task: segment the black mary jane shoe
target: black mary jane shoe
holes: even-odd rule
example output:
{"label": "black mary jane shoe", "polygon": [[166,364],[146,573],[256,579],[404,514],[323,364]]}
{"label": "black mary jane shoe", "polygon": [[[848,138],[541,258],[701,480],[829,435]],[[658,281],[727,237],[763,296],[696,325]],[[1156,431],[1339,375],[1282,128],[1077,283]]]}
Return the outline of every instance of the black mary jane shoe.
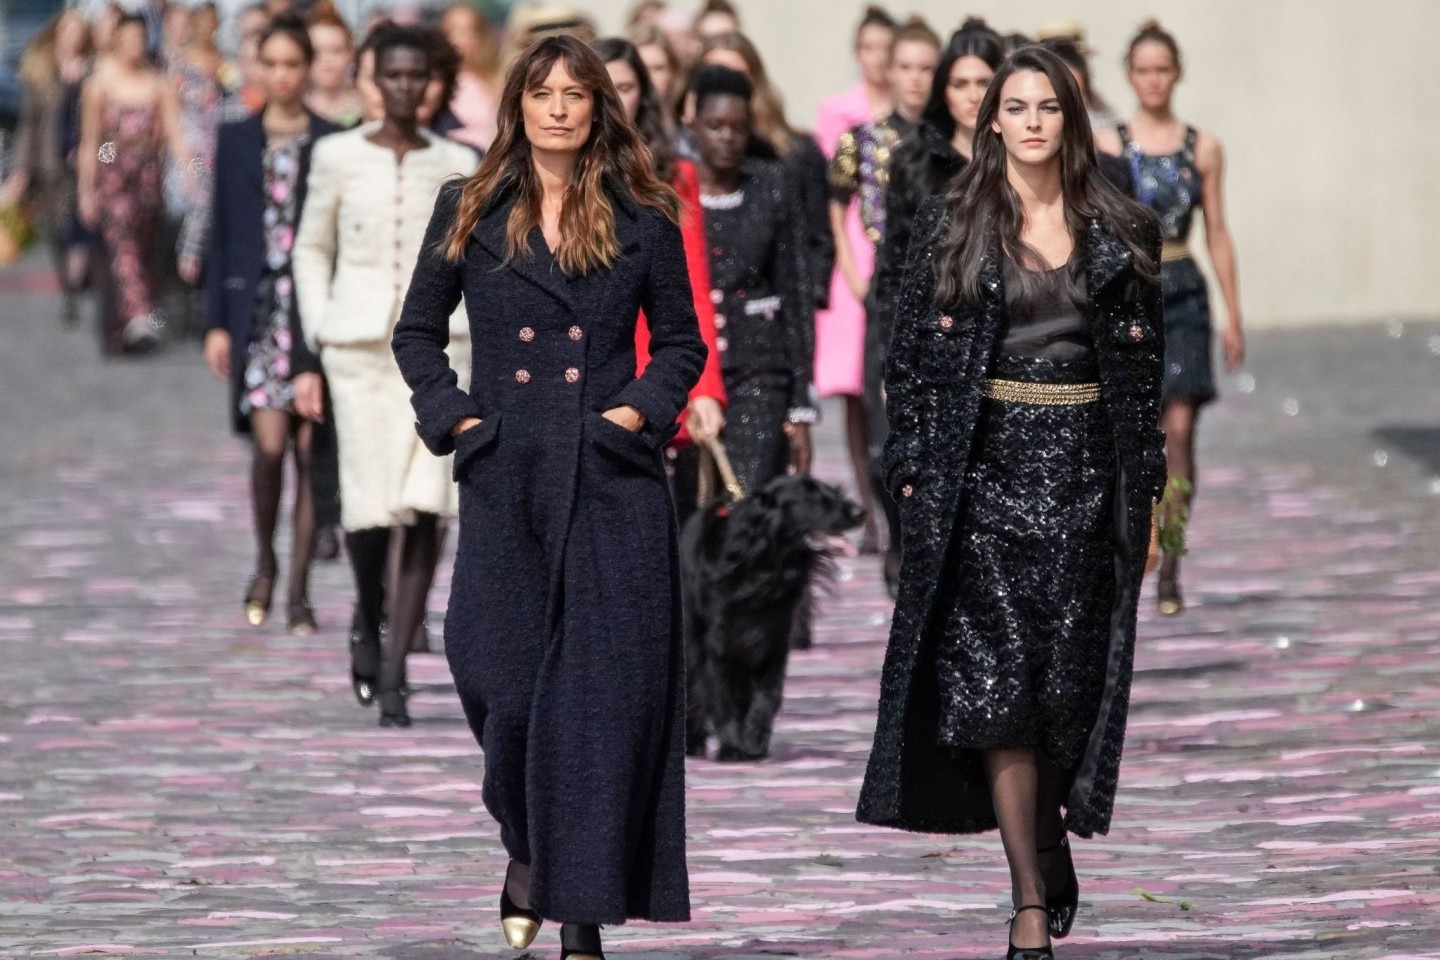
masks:
{"label": "black mary jane shoe", "polygon": [[[1041,947],[1018,947],[1013,944],[1013,939],[1007,938],[1008,949],[1006,960],[1054,960],[1053,948],[1049,945]],[[1014,920],[1022,911],[1037,910],[1048,913],[1048,909],[1044,906],[1038,905],[1027,905],[1013,909],[1007,922],[1013,927]]]}
{"label": "black mary jane shoe", "polygon": [[600,935],[600,927],[593,925],[563,924],[561,930],[562,949],[561,960],[605,960]]}
{"label": "black mary jane shoe", "polygon": [[377,636],[367,636],[364,630],[352,630],[349,640],[351,662],[350,669],[353,693],[361,706],[368,707],[374,704],[376,697],[376,682],[379,669],[381,654],[380,642]]}
{"label": "black mary jane shoe", "polygon": [[531,945],[541,929],[543,921],[539,914],[531,910],[518,907],[510,896],[507,885],[502,884],[500,903],[501,925],[506,941],[510,948],[518,950],[526,949]]}
{"label": "black mary jane shoe", "polygon": [[1049,894],[1050,885],[1047,881],[1046,909],[1049,916],[1048,926],[1052,939],[1064,939],[1071,931],[1078,909],[1079,884],[1067,838],[1063,838],[1056,846],[1045,850],[1037,851],[1042,856],[1058,856],[1064,853],[1067,875],[1055,894]]}
{"label": "black mary jane shoe", "polygon": [[409,728],[412,724],[404,695],[398,690],[380,692],[378,698],[380,707],[379,726],[386,728]]}

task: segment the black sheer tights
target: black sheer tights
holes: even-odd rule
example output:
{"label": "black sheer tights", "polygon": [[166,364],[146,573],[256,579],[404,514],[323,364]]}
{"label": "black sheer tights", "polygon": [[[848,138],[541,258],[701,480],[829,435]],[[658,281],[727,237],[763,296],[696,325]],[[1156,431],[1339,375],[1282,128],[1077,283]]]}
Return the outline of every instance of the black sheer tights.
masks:
{"label": "black sheer tights", "polygon": [[292,454],[295,473],[295,499],[292,526],[293,533],[288,593],[288,601],[293,604],[307,602],[309,571],[316,533],[314,507],[310,480],[311,424],[295,415],[283,411],[260,409],[250,414],[253,449],[251,482],[253,515],[257,540],[256,575],[274,581],[278,567],[274,542],[284,483],[284,466],[287,450]]}
{"label": "black sheer tights", "polygon": [[394,527],[389,532],[389,545],[383,593],[387,607],[388,629],[382,640],[382,657],[378,688],[381,693],[399,690],[405,686],[405,664],[413,639],[423,623],[429,593],[434,579],[439,552],[441,527],[436,514],[420,513],[412,525]]}
{"label": "black sheer tights", "polygon": [[[1169,476],[1182,478],[1190,482],[1190,492],[1175,491],[1169,493],[1171,504],[1189,509],[1196,486],[1195,437],[1199,416],[1199,409],[1192,401],[1174,400],[1166,404],[1162,412],[1162,424],[1166,437],[1166,455]],[[1158,576],[1162,580],[1176,580],[1179,575],[1180,557],[1168,553],[1163,556]]]}
{"label": "black sheer tights", "polygon": [[[1056,847],[1065,834],[1060,812],[1065,782],[1063,772],[1041,752],[1030,747],[986,751],[985,764],[998,824],[1012,879],[1012,902],[1015,907],[1045,904],[1047,881],[1038,851]],[[1018,914],[1013,922],[1012,942],[1018,947],[1040,947],[1049,944],[1048,917],[1044,912],[1031,910]],[[1054,876],[1050,881],[1058,887],[1062,877]],[[1046,857],[1050,861],[1059,861],[1059,857]]]}
{"label": "black sheer tights", "polygon": [[865,509],[865,519],[862,550],[870,552],[878,550],[878,528],[876,514],[876,498],[872,475],[869,417],[863,396],[845,396],[847,446],[851,459],[861,506]]}

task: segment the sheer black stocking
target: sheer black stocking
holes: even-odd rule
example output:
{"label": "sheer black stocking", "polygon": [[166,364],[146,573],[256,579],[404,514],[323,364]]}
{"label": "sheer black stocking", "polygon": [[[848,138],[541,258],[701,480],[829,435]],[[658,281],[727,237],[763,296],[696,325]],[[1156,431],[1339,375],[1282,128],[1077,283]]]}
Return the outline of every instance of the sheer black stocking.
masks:
{"label": "sheer black stocking", "polygon": [[561,941],[563,949],[589,956],[599,957],[604,952],[598,925],[566,923],[561,926]]}
{"label": "sheer black stocking", "polygon": [[[1039,865],[1036,830],[1040,781],[1036,753],[1032,747],[987,750],[984,760],[995,812],[1012,879],[1012,902],[1015,907],[1045,904],[1045,884]],[[1048,918],[1044,911],[1028,910],[1016,915],[1011,932],[1011,942],[1018,947],[1038,948],[1049,945]]]}
{"label": "sheer black stocking", "polygon": [[356,620],[355,628],[365,637],[378,637],[384,616],[385,582],[390,540],[390,528],[381,527],[346,532],[346,551],[349,556],[357,591]]}
{"label": "sheer black stocking", "polygon": [[524,910],[530,910],[530,887],[531,875],[530,866],[511,859],[508,864],[504,884],[505,889],[512,903],[518,908]]}
{"label": "sheer black stocking", "polygon": [[398,691],[405,686],[405,662],[414,634],[423,622],[429,591],[434,577],[438,553],[438,517],[433,514],[418,514],[414,525],[396,527],[391,531],[385,591],[388,607],[388,630],[382,641],[382,664],[378,687],[381,693]]}
{"label": "sheer black stocking", "polygon": [[257,543],[256,574],[274,576],[278,565],[275,552],[274,539],[283,487],[283,468],[288,436],[288,415],[281,411],[257,410],[251,414],[251,428],[253,447],[251,478],[252,510]]}
{"label": "sheer black stocking", "polygon": [[879,541],[876,513],[876,497],[872,479],[869,431],[869,417],[863,396],[845,396],[847,445],[856,481],[857,491],[861,505],[865,509],[866,517],[863,531],[862,552],[873,552],[877,550]]}
{"label": "sheer black stocking", "polygon": [[[1189,509],[1196,487],[1195,436],[1200,410],[1192,401],[1176,400],[1167,403],[1162,413],[1162,423],[1166,436],[1166,453],[1169,476],[1182,478],[1190,482],[1191,492],[1174,491],[1169,493],[1171,504]],[[1176,580],[1179,575],[1180,557],[1166,553],[1162,557],[1159,575],[1160,580]]]}
{"label": "sheer black stocking", "polygon": [[289,604],[308,604],[308,585],[310,568],[315,548],[317,531],[311,473],[311,459],[314,424],[296,416],[288,416],[295,471],[295,499],[292,523],[292,550],[288,589]]}

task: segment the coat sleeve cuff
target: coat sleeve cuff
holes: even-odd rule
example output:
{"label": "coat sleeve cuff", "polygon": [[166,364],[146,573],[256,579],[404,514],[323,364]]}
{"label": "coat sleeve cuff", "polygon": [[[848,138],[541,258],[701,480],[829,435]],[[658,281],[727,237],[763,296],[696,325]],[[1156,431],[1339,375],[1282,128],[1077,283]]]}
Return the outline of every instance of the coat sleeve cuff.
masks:
{"label": "coat sleeve cuff", "polygon": [[467,417],[483,418],[474,400],[463,391],[456,388],[417,409],[416,429],[419,436],[429,450],[437,456],[447,456],[455,450],[454,438],[451,432],[455,425]]}
{"label": "coat sleeve cuff", "polygon": [[667,443],[679,430],[678,418],[681,411],[672,403],[665,400],[660,391],[642,377],[632,381],[615,396],[608,406],[612,408],[622,406],[631,406],[640,411],[646,422],[639,434],[656,446]]}

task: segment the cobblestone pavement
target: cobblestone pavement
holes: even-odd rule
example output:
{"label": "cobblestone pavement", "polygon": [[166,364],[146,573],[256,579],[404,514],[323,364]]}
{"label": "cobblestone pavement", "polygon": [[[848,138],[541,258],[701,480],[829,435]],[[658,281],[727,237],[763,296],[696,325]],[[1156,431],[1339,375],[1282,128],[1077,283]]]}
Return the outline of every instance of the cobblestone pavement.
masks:
{"label": "cobblestone pavement", "polygon": [[[0,275],[0,384],[0,654],[0,954],[476,960],[507,957],[493,917],[503,854],[480,799],[481,764],[438,655],[417,657],[413,729],[382,732],[349,695],[343,634],[349,599],[344,565],[320,566],[313,590],[323,631],[309,640],[243,626],[239,602],[250,560],[244,447],[225,433],[221,390],[184,343],[146,360],[100,362],[90,333],[60,329],[53,299],[34,272]],[[1205,465],[1187,580],[1192,608],[1182,619],[1158,621],[1146,596],[1128,750],[1112,835],[1077,845],[1083,911],[1061,958],[1440,958],[1440,563],[1440,442],[1440,325],[1266,334],[1253,343],[1254,382],[1227,377],[1227,396],[1205,422]],[[849,559],[816,627],[817,649],[795,657],[773,761],[750,767],[691,762],[688,776],[694,923],[610,930],[611,955],[642,960],[1001,957],[1008,886],[997,838],[906,835],[858,826],[852,810],[868,746],[888,612],[872,557]],[[832,416],[825,430],[820,473],[836,479],[843,463]],[[558,957],[554,933],[544,933],[533,957]]]}

